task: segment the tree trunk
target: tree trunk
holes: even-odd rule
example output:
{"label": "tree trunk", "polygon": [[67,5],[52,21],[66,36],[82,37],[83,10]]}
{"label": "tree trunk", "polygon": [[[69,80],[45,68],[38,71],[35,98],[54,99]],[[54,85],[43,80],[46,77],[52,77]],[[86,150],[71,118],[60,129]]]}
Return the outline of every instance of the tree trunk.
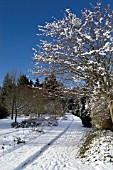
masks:
{"label": "tree trunk", "polygon": [[11,117],[12,121],[13,120],[14,110],[14,105],[12,105]]}
{"label": "tree trunk", "polygon": [[15,118],[15,123],[17,123],[17,111],[16,109]]}
{"label": "tree trunk", "polygon": [[112,99],[109,103],[110,111],[112,123],[113,123],[113,103]]}
{"label": "tree trunk", "polygon": [[17,123],[17,110],[16,101],[15,104],[15,123]]}

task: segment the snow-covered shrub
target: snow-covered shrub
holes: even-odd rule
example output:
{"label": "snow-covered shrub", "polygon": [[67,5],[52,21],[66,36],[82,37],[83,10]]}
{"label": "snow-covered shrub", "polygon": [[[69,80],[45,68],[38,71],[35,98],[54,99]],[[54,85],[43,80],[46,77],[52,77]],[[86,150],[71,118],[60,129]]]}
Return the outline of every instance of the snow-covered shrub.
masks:
{"label": "snow-covered shrub", "polygon": [[86,151],[88,150],[94,139],[94,137],[95,139],[97,135],[96,132],[91,133],[93,132],[88,132],[85,137],[85,141],[79,151],[79,156],[82,158],[86,157],[85,156]]}
{"label": "snow-covered shrub", "polygon": [[58,124],[58,122],[55,117],[50,117],[48,121],[48,126],[57,126]]}
{"label": "snow-covered shrub", "polygon": [[12,128],[17,128],[21,127],[20,123],[18,122],[12,122],[11,125]]}
{"label": "snow-covered shrub", "polygon": [[21,139],[23,138],[17,137],[15,140],[16,143],[19,144],[24,143],[25,145],[25,140]]}
{"label": "snow-covered shrub", "polygon": [[79,118],[80,116],[80,105],[79,100],[76,100],[74,110],[74,115],[78,116]]}
{"label": "snow-covered shrub", "polygon": [[90,113],[91,113],[87,98],[85,96],[81,98],[81,104],[80,117],[82,121],[82,124],[86,127],[92,127],[91,118]]}
{"label": "snow-covered shrub", "polygon": [[68,100],[68,104],[67,102],[68,106],[68,110],[74,110],[75,105],[74,100],[72,97],[69,99]]}
{"label": "snow-covered shrub", "polygon": [[108,104],[106,100],[102,98],[97,98],[97,97],[93,99],[91,103],[92,103],[91,106],[91,115],[93,128],[96,130],[99,129],[103,130],[104,129],[109,130],[113,130],[113,125],[111,120],[111,116],[110,116]]}
{"label": "snow-covered shrub", "polygon": [[91,118],[90,113],[91,113],[87,98],[85,96],[81,98],[79,99],[81,100],[76,100],[74,104],[74,113],[73,114],[80,117],[81,120],[83,125],[86,127],[92,127]]}
{"label": "snow-covered shrub", "polygon": [[92,127],[92,125],[91,120],[92,122],[90,114],[87,109],[83,111],[82,112],[80,118],[81,118],[82,124],[86,127]]}
{"label": "snow-covered shrub", "polygon": [[113,154],[112,150],[113,146],[113,133],[111,131],[107,130],[100,131],[100,130],[98,131],[92,131],[88,133],[85,141],[82,147],[80,148],[78,157],[80,157],[82,162],[86,163],[86,162],[90,164],[94,162],[97,164],[99,164],[103,162],[112,162],[113,164]]}
{"label": "snow-covered shrub", "polygon": [[16,122],[11,123],[11,127],[16,128],[22,128],[33,127],[34,128],[40,126],[57,126],[58,124],[58,122],[55,116],[52,116],[47,119],[43,117],[34,118],[30,119],[26,119],[21,122],[17,122],[15,123]]}

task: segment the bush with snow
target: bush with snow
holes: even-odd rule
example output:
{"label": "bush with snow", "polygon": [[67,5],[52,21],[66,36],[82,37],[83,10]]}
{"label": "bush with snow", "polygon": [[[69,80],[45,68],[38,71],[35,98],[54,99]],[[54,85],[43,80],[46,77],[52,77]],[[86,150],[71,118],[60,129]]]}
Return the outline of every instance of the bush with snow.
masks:
{"label": "bush with snow", "polygon": [[57,126],[58,124],[58,122],[56,118],[52,116],[51,117],[47,117],[49,118],[47,119],[43,117],[40,117],[36,118],[26,119],[21,122],[18,122],[14,123],[16,122],[11,123],[11,126],[17,128],[21,128],[19,127],[25,128],[30,127],[45,126]]}
{"label": "bush with snow", "polygon": [[112,162],[113,164],[113,133],[111,131],[107,130],[108,131],[105,130],[101,131],[95,131],[88,133],[88,136],[87,136],[85,141],[79,152],[79,157],[80,157],[82,162],[91,164],[91,163],[102,164],[100,163],[105,162],[109,163]]}

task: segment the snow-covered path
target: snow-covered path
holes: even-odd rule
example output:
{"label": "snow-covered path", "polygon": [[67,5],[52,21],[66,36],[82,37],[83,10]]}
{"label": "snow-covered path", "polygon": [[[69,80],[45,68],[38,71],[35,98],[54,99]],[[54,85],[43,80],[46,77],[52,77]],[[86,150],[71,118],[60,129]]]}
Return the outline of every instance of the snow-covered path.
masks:
{"label": "snow-covered path", "polygon": [[[27,139],[25,144],[23,144],[8,150],[0,157],[0,170],[87,170],[110,170],[112,169],[111,164],[107,166],[107,164],[102,164],[99,166],[95,166],[95,162],[93,165],[85,164],[84,164],[78,159],[76,159],[76,156],[80,147],[80,145],[82,145],[83,140],[81,140],[86,133],[86,132],[90,130],[89,128],[84,128],[81,123],[81,121],[79,118],[69,114],[67,114],[68,119],[66,120],[61,120],[59,121],[59,125],[55,127],[47,127],[44,130],[45,133],[32,133],[27,129],[26,128],[24,134],[25,139]],[[8,137],[12,134],[11,132],[11,128],[7,134],[5,129],[4,128],[4,133],[7,140],[11,138]],[[19,129],[19,134],[16,130],[12,129],[14,133],[14,135],[22,135],[22,129]]]}
{"label": "snow-covered path", "polygon": [[[63,120],[59,122],[59,126],[54,127],[47,131],[43,134],[39,135],[31,140],[27,141],[27,143],[13,150],[13,149],[6,154],[3,155],[0,160],[0,169],[3,170],[11,170],[32,169],[36,169],[40,170],[43,169],[48,170],[52,168],[54,169],[57,168],[60,170],[58,167],[61,166],[61,169],[63,165],[64,167],[68,166],[71,166],[68,160],[72,159],[69,154],[70,152],[72,156],[72,151],[77,150],[78,143],[79,144],[80,143],[80,139],[81,139],[87,128],[83,128],[78,117],[76,120],[73,120],[74,116],[68,115],[68,120]],[[75,155],[76,153],[74,151],[73,155],[73,159],[75,159]],[[34,166],[34,162],[35,164],[37,166]]]}
{"label": "snow-covered path", "polygon": [[83,128],[79,120],[79,119],[76,118],[76,120],[72,122],[72,123],[68,130],[57,140],[44,152],[30,164],[24,167],[27,170],[78,170],[80,166],[80,170],[82,170],[81,167],[82,166],[84,167],[84,165],[82,165],[81,166],[79,161],[78,163],[75,158],[75,157],[80,146],[81,140],[84,134],[88,129]]}
{"label": "snow-covered path", "polygon": [[[2,170],[6,170],[21,169],[23,165],[29,163],[27,162],[31,161],[40,154],[40,152],[44,151],[48,146],[65,132],[69,127],[71,123],[71,121],[68,121],[65,125],[65,120],[60,126],[56,127],[53,128],[44,134],[41,135],[22,146],[12,152],[7,154],[2,157],[1,157],[0,161],[0,165],[2,165]],[[7,165],[6,163],[7,161]]]}

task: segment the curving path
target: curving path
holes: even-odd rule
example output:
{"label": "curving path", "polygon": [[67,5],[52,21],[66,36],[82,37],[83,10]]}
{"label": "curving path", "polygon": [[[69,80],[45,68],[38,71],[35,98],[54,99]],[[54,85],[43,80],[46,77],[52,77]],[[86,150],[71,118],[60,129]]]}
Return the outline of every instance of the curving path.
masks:
{"label": "curving path", "polygon": [[[37,158],[31,163],[26,165],[23,169],[28,170],[80,170],[78,169],[82,170],[81,168],[85,166],[81,164],[80,163],[76,158],[75,158],[77,154],[79,148],[82,143],[82,140],[81,140],[88,129],[87,129],[83,127],[82,126],[78,118],[75,118],[77,119],[73,121],[67,131],[59,138]],[[87,166],[87,170],[89,169]]]}
{"label": "curving path", "polygon": [[[2,157],[1,156],[0,163],[0,169],[3,170],[55,170],[84,170],[84,165],[82,164],[75,158],[77,154],[79,148],[82,143],[82,139],[84,135],[89,129],[83,127],[79,118],[71,115],[67,114],[68,119],[66,120],[62,120],[60,121],[58,126],[57,127],[53,127],[51,130],[46,132],[46,133],[39,136],[33,140],[29,141],[24,145],[15,150],[10,152]],[[87,167],[87,170],[92,170]]]}

